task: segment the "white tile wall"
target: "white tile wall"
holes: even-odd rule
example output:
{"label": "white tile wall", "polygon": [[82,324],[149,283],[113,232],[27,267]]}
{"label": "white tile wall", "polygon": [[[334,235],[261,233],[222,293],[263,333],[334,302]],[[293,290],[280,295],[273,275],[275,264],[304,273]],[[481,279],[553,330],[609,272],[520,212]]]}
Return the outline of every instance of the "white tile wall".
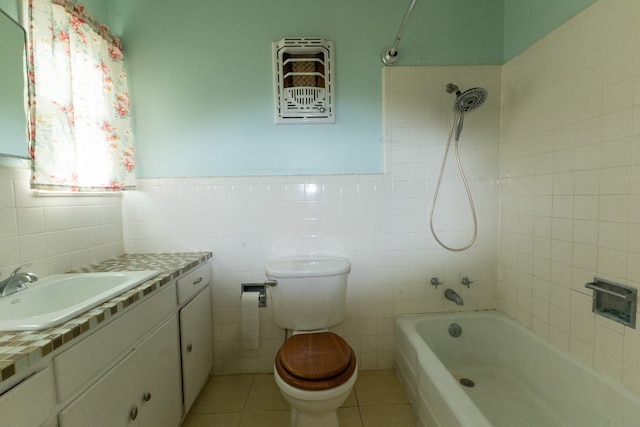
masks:
{"label": "white tile wall", "polygon": [[501,196],[502,229],[499,262],[500,308],[557,346],[569,352],[578,359],[640,393],[640,336],[638,332],[591,313],[591,292],[583,286],[597,276],[639,287],[640,283],[639,209],[640,131],[640,3],[636,0],[600,0],[503,67],[503,85],[501,165],[504,184]]}
{"label": "white tile wall", "polygon": [[[590,292],[583,287],[595,274],[635,286],[640,286],[640,106],[640,4],[635,0],[600,0],[504,66],[444,67],[386,67],[383,72],[383,129],[386,172],[382,175],[141,179],[138,190],[119,197],[35,197],[28,188],[29,169],[0,166],[0,271],[5,275],[22,262],[33,262],[32,270],[41,275],[57,273],[126,252],[210,250],[215,253],[214,297],[215,373],[268,372],[284,335],[274,324],[270,308],[261,311],[261,350],[246,351],[241,346],[240,282],[263,281],[264,262],[276,256],[314,252],[341,254],[353,260],[345,322],[336,329],[355,347],[362,368],[388,368],[394,360],[394,317],[414,313],[492,308],[496,306],[556,346],[640,394],[640,332],[592,314]],[[431,236],[427,221],[451,118],[452,97],[443,90],[449,81],[465,89],[479,85],[489,89],[489,100],[482,108],[466,115],[460,150],[478,212],[480,237],[471,250],[454,254],[439,247]],[[450,156],[435,220],[442,238],[454,245],[465,242],[471,230],[466,199]],[[454,287],[466,300],[463,308],[443,299],[444,287]],[[436,289],[425,283],[434,275],[446,284]],[[475,280],[469,290],[458,284],[463,275]]]}
{"label": "white tile wall", "polygon": [[[362,368],[388,368],[393,362],[394,341],[393,318],[412,313],[499,308],[556,346],[640,394],[640,332],[592,314],[590,293],[583,286],[596,275],[640,287],[640,7],[638,0],[600,0],[504,66],[444,67],[386,67],[383,72],[385,175],[143,179],[138,190],[119,197],[36,197],[28,188],[29,169],[0,166],[0,272],[5,276],[20,263],[33,262],[32,270],[41,276],[61,272],[124,253],[203,250],[214,251],[214,289],[215,373],[268,372],[284,335],[274,324],[270,309],[261,310],[261,350],[245,351],[241,344],[240,282],[261,281],[266,260],[283,254],[317,252],[341,254],[353,260],[345,322],[337,329],[355,348]],[[432,239],[427,220],[451,119],[452,96],[443,90],[449,81],[464,89],[481,85],[489,90],[489,100],[482,108],[466,115],[460,150],[479,215],[479,237],[472,249],[458,254],[441,249]],[[465,194],[450,163],[436,213],[436,228],[449,243],[464,243],[471,232]],[[463,308],[443,299],[444,287],[454,287],[466,300]],[[446,284],[436,289],[425,283],[434,275]],[[475,280],[469,290],[458,284],[463,275]]]}
{"label": "white tile wall", "polygon": [[42,276],[58,273],[62,273],[87,264],[122,254],[124,250],[122,234],[121,196],[56,196],[38,197],[29,188],[30,169],[22,167],[0,167],[0,272],[4,278],[21,263],[32,263],[28,270]]}
{"label": "white tile wall", "polygon": [[[345,322],[336,329],[351,342],[363,368],[391,367],[394,348],[393,318],[405,314],[467,309],[499,308],[552,343],[640,394],[640,333],[591,313],[591,298],[584,286],[595,274],[635,286],[640,286],[640,173],[640,4],[635,0],[601,0],[502,67],[386,67],[383,72],[383,124],[386,173],[380,175],[146,179],[139,181],[139,190],[119,197],[35,197],[28,189],[28,169],[0,167],[0,269],[4,275],[21,263],[34,262],[33,271],[42,275],[60,272],[124,252],[211,250],[215,255],[214,295],[215,373],[270,372],[274,355],[283,338],[269,308],[261,311],[261,350],[245,351],[241,345],[240,282],[261,281],[266,260],[283,254],[317,252],[341,254],[353,260]],[[443,87],[451,81],[464,89],[479,85],[489,89],[489,100],[482,108],[466,115],[460,150],[479,214],[479,239],[470,250],[458,253],[443,250],[433,240],[427,221],[450,123],[453,95],[446,94]],[[436,215],[436,228],[448,243],[464,243],[470,234],[470,220],[464,194],[450,156]],[[443,288],[451,286],[465,298],[464,308],[443,299]],[[434,275],[446,284],[437,289],[425,284]],[[458,284],[463,275],[475,280],[469,290]]]}
{"label": "white tile wall", "polygon": [[[215,373],[269,372],[284,335],[274,324],[270,307],[261,311],[260,350],[242,350],[240,283],[264,281],[264,264],[269,259],[287,254],[326,253],[344,255],[352,261],[345,322],[335,329],[353,345],[362,369],[392,367],[394,356],[394,318],[400,315],[462,309],[467,310],[493,308],[497,306],[495,274],[498,216],[500,67],[386,67],[383,77],[384,99],[384,130],[387,174],[373,175],[155,179],[138,180],[139,191],[125,193],[123,207],[125,246],[128,252],[199,250],[212,250],[215,256],[213,293]],[[481,85],[490,91],[489,101],[480,109],[467,116],[460,146],[461,154],[475,199],[480,225],[479,239],[470,251],[450,253],[437,245],[428,231],[427,215],[445,145],[454,97],[445,93],[445,86],[450,80],[464,89]],[[436,221],[443,237],[455,244],[471,235],[465,195],[457,188],[459,178],[448,170]],[[465,304],[462,308],[443,298],[445,287],[453,287],[464,297]],[[427,284],[431,276],[437,276],[446,284],[436,289]],[[468,290],[459,284],[464,275],[475,281]]]}

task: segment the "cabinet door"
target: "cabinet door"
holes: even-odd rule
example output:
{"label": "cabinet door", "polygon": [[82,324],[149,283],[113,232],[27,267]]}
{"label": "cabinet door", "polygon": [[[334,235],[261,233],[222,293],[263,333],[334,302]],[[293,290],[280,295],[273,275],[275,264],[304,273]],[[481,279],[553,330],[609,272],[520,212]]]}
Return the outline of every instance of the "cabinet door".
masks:
{"label": "cabinet door", "polygon": [[136,351],[136,368],[138,372],[139,384],[137,398],[137,404],[140,409],[140,425],[151,427],[175,427],[179,425],[182,413],[182,402],[180,364],[178,320],[174,314],[168,322],[138,347]]}
{"label": "cabinet door", "polygon": [[72,427],[101,426],[108,427],[135,426],[174,427],[178,425],[181,417],[180,368],[178,345],[178,328],[176,316],[172,316],[169,320],[142,342],[112,369],[90,387],[59,414],[60,427]]}
{"label": "cabinet door", "polygon": [[211,298],[211,291],[208,286],[180,311],[181,344],[183,379],[183,386],[185,413],[189,410],[208,378],[211,370],[213,357],[212,352]]}
{"label": "cabinet door", "polygon": [[138,410],[134,404],[137,394],[134,388],[137,384],[134,378],[135,370],[133,352],[131,352],[110,371],[102,377],[68,406],[59,413],[60,427],[92,426],[101,427],[134,426],[138,425]]}

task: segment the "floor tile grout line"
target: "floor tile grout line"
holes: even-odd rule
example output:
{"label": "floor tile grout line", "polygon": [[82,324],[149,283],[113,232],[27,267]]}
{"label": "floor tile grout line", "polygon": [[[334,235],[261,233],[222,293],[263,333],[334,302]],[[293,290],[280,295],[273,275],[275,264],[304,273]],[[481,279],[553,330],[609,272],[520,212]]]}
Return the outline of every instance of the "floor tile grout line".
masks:
{"label": "floor tile grout line", "polygon": [[364,426],[364,421],[362,417],[362,414],[359,401],[356,386],[355,388],[355,384],[353,388],[353,393],[356,400],[357,407],[359,420],[360,420],[360,425],[363,426]]}
{"label": "floor tile grout line", "polygon": [[247,405],[249,400],[249,396],[251,395],[252,387],[254,386],[255,378],[255,374],[250,374],[251,379],[244,401],[241,412],[241,420],[243,415],[247,409]]}

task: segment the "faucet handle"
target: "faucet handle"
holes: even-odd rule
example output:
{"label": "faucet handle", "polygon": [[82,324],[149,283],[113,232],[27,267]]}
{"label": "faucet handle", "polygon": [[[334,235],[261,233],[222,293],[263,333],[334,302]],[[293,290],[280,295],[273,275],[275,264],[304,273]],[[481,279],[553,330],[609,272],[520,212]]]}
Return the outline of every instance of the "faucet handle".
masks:
{"label": "faucet handle", "polygon": [[463,286],[467,286],[469,289],[470,284],[474,282],[475,281],[472,281],[466,276],[462,278],[461,283]]}
{"label": "faucet handle", "polygon": [[23,264],[18,267],[11,273],[10,277],[14,276],[19,273],[20,270],[26,267],[28,267],[32,265],[32,263],[27,263]]}
{"label": "faucet handle", "polygon": [[435,286],[437,290],[438,285],[442,284],[442,282],[440,282],[437,276],[435,276],[430,279],[430,284]]}

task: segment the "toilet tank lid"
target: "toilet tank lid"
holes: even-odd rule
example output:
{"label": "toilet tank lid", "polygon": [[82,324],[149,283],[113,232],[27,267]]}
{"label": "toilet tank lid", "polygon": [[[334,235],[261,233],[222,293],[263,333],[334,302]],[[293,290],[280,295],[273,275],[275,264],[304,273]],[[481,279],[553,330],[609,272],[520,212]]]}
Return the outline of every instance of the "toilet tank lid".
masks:
{"label": "toilet tank lid", "polygon": [[273,260],[267,263],[265,270],[268,277],[316,277],[331,276],[349,273],[351,268],[351,264],[349,260],[345,258],[337,256],[312,256],[308,257],[292,257]]}

